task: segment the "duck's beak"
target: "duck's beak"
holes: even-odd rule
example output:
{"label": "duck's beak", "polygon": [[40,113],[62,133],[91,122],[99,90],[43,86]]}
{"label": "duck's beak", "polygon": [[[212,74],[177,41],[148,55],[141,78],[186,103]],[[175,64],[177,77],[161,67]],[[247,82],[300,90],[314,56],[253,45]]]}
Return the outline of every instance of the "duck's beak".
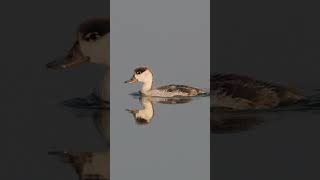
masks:
{"label": "duck's beak", "polygon": [[70,50],[68,54],[61,60],[57,60],[50,62],[46,65],[47,68],[52,69],[65,69],[75,67],[82,64],[86,63],[90,61],[90,58],[83,55],[79,47],[79,45],[78,41],[77,41]]}
{"label": "duck's beak", "polygon": [[132,76],[131,79],[128,80],[123,83],[135,83],[139,81],[134,77],[136,76]]}
{"label": "duck's beak", "polygon": [[127,111],[134,115],[138,112],[138,110],[132,109],[126,109],[126,111]]}

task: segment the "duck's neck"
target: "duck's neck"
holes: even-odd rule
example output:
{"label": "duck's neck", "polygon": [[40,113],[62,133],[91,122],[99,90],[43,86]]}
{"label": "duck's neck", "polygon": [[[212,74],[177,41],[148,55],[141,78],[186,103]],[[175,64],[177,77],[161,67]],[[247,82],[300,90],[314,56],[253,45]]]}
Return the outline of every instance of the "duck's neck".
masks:
{"label": "duck's neck", "polygon": [[153,80],[144,82],[142,87],[141,92],[145,94],[151,90],[152,88],[152,81]]}
{"label": "duck's neck", "polygon": [[148,98],[150,97],[143,97],[141,101],[142,105],[144,109],[142,109],[151,113],[147,113],[149,114],[153,114],[153,105],[151,99]]}
{"label": "duck's neck", "polygon": [[151,119],[152,120],[154,112],[153,110],[153,106],[152,101],[147,98],[143,97],[141,102],[143,107],[143,109],[139,110],[137,114],[136,113],[136,117],[139,117],[144,119],[147,120],[147,123],[150,123]]}

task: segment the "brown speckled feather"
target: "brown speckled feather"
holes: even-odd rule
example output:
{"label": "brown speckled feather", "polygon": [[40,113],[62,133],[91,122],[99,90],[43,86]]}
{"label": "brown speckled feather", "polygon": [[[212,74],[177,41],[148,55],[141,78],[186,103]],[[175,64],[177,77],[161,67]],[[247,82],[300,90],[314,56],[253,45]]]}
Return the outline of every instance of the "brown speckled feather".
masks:
{"label": "brown speckled feather", "polygon": [[157,88],[157,90],[164,90],[168,92],[181,92],[189,95],[193,95],[201,93],[205,93],[200,89],[184,85],[179,85],[172,84],[163,86]]}
{"label": "brown speckled feather", "polygon": [[228,101],[229,105],[227,106],[232,106],[232,103],[239,104],[236,106],[244,106],[244,108],[253,108],[257,109],[264,108],[271,108],[279,105],[293,103],[305,98],[293,88],[286,87],[273,83],[257,80],[248,77],[231,74],[215,74],[211,76],[211,82],[210,86],[212,95],[219,103],[221,105],[223,100]]}

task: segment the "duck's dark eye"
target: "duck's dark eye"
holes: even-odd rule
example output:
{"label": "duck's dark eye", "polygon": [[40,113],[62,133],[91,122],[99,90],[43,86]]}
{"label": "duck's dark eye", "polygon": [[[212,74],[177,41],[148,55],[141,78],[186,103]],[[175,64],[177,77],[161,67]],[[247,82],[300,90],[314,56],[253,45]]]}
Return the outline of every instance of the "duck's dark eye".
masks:
{"label": "duck's dark eye", "polygon": [[136,74],[141,74],[141,72],[139,71],[137,71]]}
{"label": "duck's dark eye", "polygon": [[91,40],[95,41],[100,37],[98,33],[96,32],[92,33],[88,33],[85,37],[85,38],[87,41]]}

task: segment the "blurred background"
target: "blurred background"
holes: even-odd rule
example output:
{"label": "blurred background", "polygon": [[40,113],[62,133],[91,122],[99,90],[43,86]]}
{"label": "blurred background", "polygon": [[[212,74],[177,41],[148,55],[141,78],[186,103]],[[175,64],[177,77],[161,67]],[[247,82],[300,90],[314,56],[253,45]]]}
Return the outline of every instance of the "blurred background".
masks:
{"label": "blurred background", "polygon": [[[242,1],[229,0],[225,1],[212,1],[213,6],[212,13],[212,28],[211,35],[213,39],[212,44],[211,73],[225,72],[247,75],[253,78],[270,81],[292,86],[302,90],[307,96],[315,94],[320,86],[319,71],[319,52],[320,48],[319,39],[320,25],[318,21],[320,14],[315,3],[310,1],[256,1],[248,0]],[[216,180],[228,180],[245,179],[249,180],[264,179],[318,179],[319,175],[315,165],[319,158],[318,152],[320,148],[318,144],[318,128],[320,124],[318,111],[308,111],[304,112],[288,111],[290,112],[266,113],[258,115],[265,122],[259,126],[238,133],[212,134],[211,139],[211,158],[212,178]]]}
{"label": "blurred background", "polygon": [[94,88],[99,88],[99,81],[103,79],[104,68],[96,65],[81,66],[77,69],[61,72],[47,70],[45,66],[48,62],[63,56],[71,47],[76,37],[77,26],[88,16],[107,16],[109,12],[109,1],[72,1],[27,1],[2,1],[0,6],[1,12],[1,53],[2,59],[0,63],[1,73],[0,79],[3,84],[1,88],[1,97],[2,107],[0,111],[1,116],[0,137],[2,144],[0,152],[3,156],[0,165],[4,169],[0,173],[0,179],[44,179],[48,180],[63,179],[70,180],[79,178],[70,165],[61,163],[59,159],[48,155],[48,151],[55,150],[94,151],[104,151],[108,145],[101,137],[94,124],[90,113],[84,113],[83,118],[77,118],[75,113],[59,105],[61,101],[76,97],[88,96]]}

